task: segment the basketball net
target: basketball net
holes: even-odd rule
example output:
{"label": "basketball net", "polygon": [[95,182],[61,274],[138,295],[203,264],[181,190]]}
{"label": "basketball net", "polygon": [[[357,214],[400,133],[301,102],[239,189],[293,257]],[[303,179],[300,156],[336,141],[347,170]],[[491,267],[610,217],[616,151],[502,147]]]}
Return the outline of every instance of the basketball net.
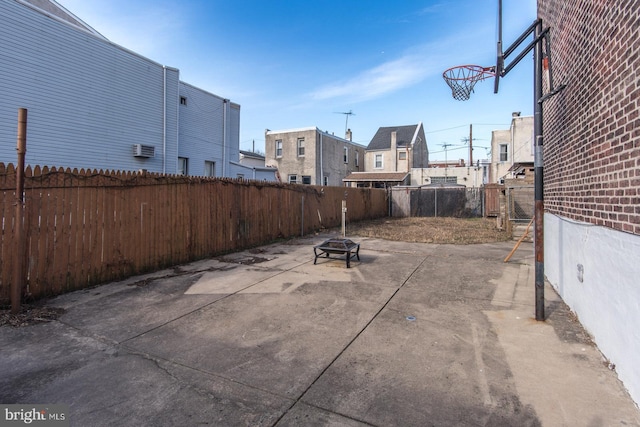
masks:
{"label": "basketball net", "polygon": [[483,67],[475,65],[463,65],[450,68],[443,72],[443,78],[451,89],[453,98],[457,100],[468,100],[473,90],[476,83],[485,79],[495,76],[495,74],[492,67]]}

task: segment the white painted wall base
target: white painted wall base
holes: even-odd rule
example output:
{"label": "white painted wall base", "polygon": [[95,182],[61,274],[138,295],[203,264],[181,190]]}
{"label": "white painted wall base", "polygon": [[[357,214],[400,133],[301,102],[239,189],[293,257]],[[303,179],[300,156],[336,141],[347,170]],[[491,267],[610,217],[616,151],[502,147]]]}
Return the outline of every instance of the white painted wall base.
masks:
{"label": "white painted wall base", "polygon": [[545,276],[565,302],[577,315],[581,323],[593,337],[604,356],[616,365],[616,371],[636,404],[640,404],[640,364],[638,360],[640,353],[640,236],[586,223],[578,222],[547,213],[544,217]]}

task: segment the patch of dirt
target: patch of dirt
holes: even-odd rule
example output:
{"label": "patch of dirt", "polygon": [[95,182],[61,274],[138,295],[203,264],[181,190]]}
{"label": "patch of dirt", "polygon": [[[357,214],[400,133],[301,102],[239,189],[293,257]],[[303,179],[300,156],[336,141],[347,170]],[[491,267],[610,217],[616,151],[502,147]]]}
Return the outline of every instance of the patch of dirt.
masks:
{"label": "patch of dirt", "polygon": [[0,327],[5,325],[9,326],[18,327],[33,325],[32,324],[49,322],[58,318],[66,311],[61,308],[41,306],[34,306],[23,304],[19,313],[15,315],[11,314],[9,310],[0,310]]}
{"label": "patch of dirt", "polygon": [[453,218],[412,217],[408,218],[386,218],[347,224],[346,229],[347,236],[357,236],[408,242],[446,244],[474,244],[507,241],[512,240],[507,231],[497,229],[495,218]]}
{"label": "patch of dirt", "polygon": [[269,261],[269,259],[260,257],[247,257],[243,258],[223,257],[213,258],[221,262],[246,265],[251,265],[264,262]]}

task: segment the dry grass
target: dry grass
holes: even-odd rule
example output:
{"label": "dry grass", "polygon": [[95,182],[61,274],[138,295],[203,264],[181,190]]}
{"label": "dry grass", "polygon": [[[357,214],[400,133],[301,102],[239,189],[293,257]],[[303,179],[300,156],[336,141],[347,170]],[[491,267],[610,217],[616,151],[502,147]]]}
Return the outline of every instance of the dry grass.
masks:
{"label": "dry grass", "polygon": [[348,224],[346,230],[347,235],[352,236],[369,237],[397,241],[444,244],[473,244],[506,241],[511,240],[506,231],[497,230],[495,219],[479,218],[438,218],[413,217],[409,218],[387,218]]}

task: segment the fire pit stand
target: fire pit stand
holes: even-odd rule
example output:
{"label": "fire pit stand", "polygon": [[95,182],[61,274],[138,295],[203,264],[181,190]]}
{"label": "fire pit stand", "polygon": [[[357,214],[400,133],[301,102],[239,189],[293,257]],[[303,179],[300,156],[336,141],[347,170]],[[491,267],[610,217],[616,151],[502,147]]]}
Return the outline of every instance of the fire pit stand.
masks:
{"label": "fire pit stand", "polygon": [[333,258],[329,255],[335,254],[344,255],[346,262],[346,267],[350,268],[350,259],[355,256],[360,261],[359,252],[360,244],[347,239],[339,238],[331,238],[318,245],[314,246],[314,253],[315,257],[314,262],[314,266],[316,263],[318,258],[323,255],[327,258]]}

